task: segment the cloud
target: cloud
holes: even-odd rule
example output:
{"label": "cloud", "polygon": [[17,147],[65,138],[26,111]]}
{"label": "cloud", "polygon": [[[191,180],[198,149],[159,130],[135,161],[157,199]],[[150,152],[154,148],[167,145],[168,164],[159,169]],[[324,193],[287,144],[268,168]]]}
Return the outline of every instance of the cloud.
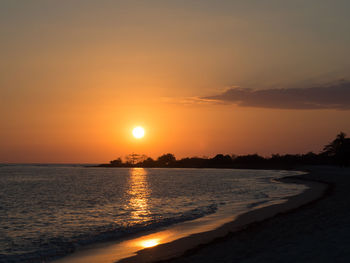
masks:
{"label": "cloud", "polygon": [[227,102],[221,101],[218,100],[218,101],[211,99],[207,99],[203,97],[174,97],[163,97],[161,98],[164,103],[171,104],[178,104],[186,106],[199,105],[211,105],[224,104],[228,104]]}
{"label": "cloud", "polygon": [[343,81],[334,84],[320,87],[310,87],[281,89],[267,89],[263,90],[242,88],[240,87],[234,87],[230,88],[218,95],[204,97],[200,98],[204,101],[211,101],[214,103],[224,103],[237,104],[238,106],[249,107],[271,108],[284,109],[327,109],[350,110],[350,82]]}

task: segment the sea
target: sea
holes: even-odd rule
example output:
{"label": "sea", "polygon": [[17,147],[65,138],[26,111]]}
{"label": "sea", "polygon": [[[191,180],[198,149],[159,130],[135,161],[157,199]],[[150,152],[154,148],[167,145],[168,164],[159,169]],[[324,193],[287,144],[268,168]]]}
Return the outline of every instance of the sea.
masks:
{"label": "sea", "polygon": [[1,164],[0,169],[0,262],[48,262],[72,253],[81,247],[102,242],[117,240],[139,233],[160,229],[184,222],[194,220],[218,213],[227,216],[244,213],[258,207],[284,201],[288,197],[298,194],[305,190],[307,186],[294,184],[286,184],[275,179],[301,173],[294,171],[218,169],[137,168],[108,168],[86,167],[82,165],[55,165],[41,164],[29,165]]}

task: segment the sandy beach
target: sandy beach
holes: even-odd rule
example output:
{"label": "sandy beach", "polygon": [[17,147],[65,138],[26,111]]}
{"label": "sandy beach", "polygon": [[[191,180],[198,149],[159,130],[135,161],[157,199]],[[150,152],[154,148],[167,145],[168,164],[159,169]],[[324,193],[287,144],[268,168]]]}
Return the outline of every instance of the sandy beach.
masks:
{"label": "sandy beach", "polygon": [[309,174],[301,175],[301,179],[322,181],[329,185],[328,189],[320,199],[293,210],[278,215],[259,223],[252,224],[242,231],[231,233],[223,238],[215,240],[206,245],[199,246],[176,259],[165,261],[170,263],[185,262],[350,262],[350,227],[349,223],[350,217],[349,202],[350,168],[312,167]]}

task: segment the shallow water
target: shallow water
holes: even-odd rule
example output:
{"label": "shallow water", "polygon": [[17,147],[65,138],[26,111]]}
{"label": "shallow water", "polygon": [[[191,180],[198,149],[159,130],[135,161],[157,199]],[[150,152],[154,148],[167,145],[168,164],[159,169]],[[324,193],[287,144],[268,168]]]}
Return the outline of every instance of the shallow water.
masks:
{"label": "shallow water", "polygon": [[78,247],[102,241],[115,240],[137,232],[156,229],[166,226],[203,217],[214,213],[232,215],[250,210],[259,205],[277,201],[285,197],[297,194],[304,190],[305,186],[275,182],[272,179],[294,174],[296,172],[276,171],[217,169],[156,169],[130,168],[87,168],[76,166],[46,166],[13,165],[0,167],[0,262],[38,262],[59,257],[72,252]]}

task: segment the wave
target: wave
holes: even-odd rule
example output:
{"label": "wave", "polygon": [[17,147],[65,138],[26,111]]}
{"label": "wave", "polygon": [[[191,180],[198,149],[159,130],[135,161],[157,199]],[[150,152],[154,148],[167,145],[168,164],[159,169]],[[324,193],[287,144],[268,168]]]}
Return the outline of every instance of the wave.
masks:
{"label": "wave", "polygon": [[0,262],[15,263],[23,262],[34,263],[44,262],[62,257],[73,252],[78,248],[84,246],[96,243],[117,240],[123,237],[134,234],[147,231],[158,229],[162,227],[166,227],[174,224],[197,219],[216,212],[217,210],[217,204],[210,204],[212,205],[204,206],[189,210],[181,214],[159,220],[154,220],[142,225],[142,223],[131,226],[121,227],[115,226],[106,226],[102,229],[94,230],[88,233],[81,233],[71,238],[59,237],[47,239],[43,242],[42,240],[32,240],[31,242],[39,244],[40,249],[30,252],[13,254],[9,255],[0,254]]}
{"label": "wave", "polygon": [[262,204],[269,202],[269,200],[262,200],[264,201],[255,202],[247,205],[247,208],[251,209],[252,208],[256,207]]}

